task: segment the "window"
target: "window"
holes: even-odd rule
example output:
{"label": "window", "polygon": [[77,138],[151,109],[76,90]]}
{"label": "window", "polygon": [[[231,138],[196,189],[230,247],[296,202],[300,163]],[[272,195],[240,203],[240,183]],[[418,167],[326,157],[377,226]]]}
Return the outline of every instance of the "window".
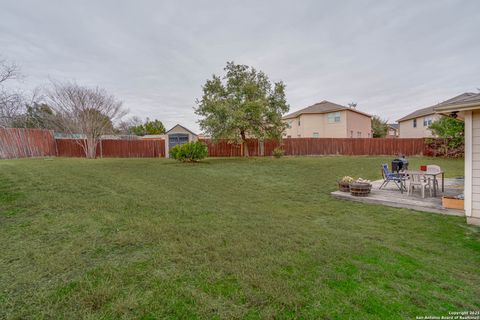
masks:
{"label": "window", "polygon": [[313,132],[313,138],[319,138],[319,133],[317,132]]}
{"label": "window", "polygon": [[301,124],[300,118],[298,118],[298,122],[297,123],[299,127]]}
{"label": "window", "polygon": [[287,138],[291,138],[291,135],[287,135]]}
{"label": "window", "polygon": [[433,120],[432,121],[432,116],[426,116],[425,118],[424,116],[423,125],[425,126],[429,126],[431,125]]}
{"label": "window", "polygon": [[299,134],[297,134],[297,138],[301,138],[301,135]]}
{"label": "window", "polygon": [[292,126],[293,120],[289,120],[288,123],[288,128],[291,128]]}
{"label": "window", "polygon": [[417,126],[417,119],[413,119],[413,127],[416,128]]}
{"label": "window", "polygon": [[334,113],[330,113],[327,115],[328,121],[328,123],[339,123],[341,120],[340,112],[332,112]]}
{"label": "window", "polygon": [[362,133],[358,131],[357,134],[357,138],[361,138],[362,134]]}
{"label": "window", "polygon": [[350,132],[350,138],[353,138],[354,133],[352,129]]}
{"label": "window", "polygon": [[368,138],[370,138],[370,133],[367,134]]}

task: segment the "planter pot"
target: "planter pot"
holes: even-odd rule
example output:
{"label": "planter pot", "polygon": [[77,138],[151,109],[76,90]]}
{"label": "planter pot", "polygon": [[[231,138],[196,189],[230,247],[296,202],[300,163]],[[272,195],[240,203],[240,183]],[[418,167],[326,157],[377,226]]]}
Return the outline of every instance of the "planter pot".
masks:
{"label": "planter pot", "polygon": [[356,182],[352,182],[354,183],[350,183],[350,191],[351,195],[361,197],[369,196],[367,195],[370,194],[370,193],[372,185],[370,183]]}
{"label": "planter pot", "polygon": [[462,199],[455,199],[457,198],[443,196],[442,199],[442,204],[443,208],[450,209],[455,209],[464,210],[464,200]]}
{"label": "planter pot", "polygon": [[342,182],[339,181],[338,183],[339,191],[346,192],[350,192],[350,183]]}

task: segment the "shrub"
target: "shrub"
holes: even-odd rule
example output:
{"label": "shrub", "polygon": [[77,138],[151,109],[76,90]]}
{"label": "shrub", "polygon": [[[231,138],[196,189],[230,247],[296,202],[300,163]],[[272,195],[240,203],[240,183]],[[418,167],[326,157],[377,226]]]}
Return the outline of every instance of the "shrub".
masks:
{"label": "shrub", "polygon": [[435,156],[455,157],[462,157],[464,154],[464,122],[458,119],[450,117],[443,117],[432,123],[429,128],[434,135],[438,137],[437,139],[426,139],[425,141],[428,149],[427,155],[431,154]]}
{"label": "shrub", "polygon": [[450,143],[447,139],[437,138],[425,138],[425,149],[423,153],[425,156],[442,157],[456,158],[460,158],[464,156],[464,145],[462,144],[458,146],[452,147],[451,148]]}
{"label": "shrub", "polygon": [[170,157],[176,160],[184,162],[196,162],[205,158],[208,154],[208,150],[207,145],[199,141],[196,141],[178,145],[169,150]]}
{"label": "shrub", "polygon": [[282,148],[278,147],[274,148],[274,149],[272,153],[275,158],[281,158],[284,154],[284,150]]}

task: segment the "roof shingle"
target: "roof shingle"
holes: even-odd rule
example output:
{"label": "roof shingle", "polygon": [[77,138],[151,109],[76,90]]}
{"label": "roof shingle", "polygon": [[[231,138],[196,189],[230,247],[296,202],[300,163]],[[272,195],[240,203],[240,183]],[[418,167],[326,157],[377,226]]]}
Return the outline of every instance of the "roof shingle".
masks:
{"label": "roof shingle", "polygon": [[434,114],[435,112],[435,108],[446,105],[454,104],[465,101],[466,99],[470,99],[474,96],[477,96],[478,94],[467,92],[465,93],[464,93],[444,101],[436,105],[430,106],[425,108],[419,109],[397,120],[397,122],[400,122],[428,115]]}
{"label": "roof shingle", "polygon": [[346,110],[352,111],[366,116],[370,117],[370,115],[352,108],[340,105],[329,101],[323,100],[323,101],[289,114],[284,116],[283,119],[288,119],[295,118],[302,114],[318,114]]}

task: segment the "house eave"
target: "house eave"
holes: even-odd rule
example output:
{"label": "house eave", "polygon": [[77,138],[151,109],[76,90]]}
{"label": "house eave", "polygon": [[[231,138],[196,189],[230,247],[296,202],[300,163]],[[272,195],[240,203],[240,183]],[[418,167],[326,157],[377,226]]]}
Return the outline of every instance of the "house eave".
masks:
{"label": "house eave", "polygon": [[414,119],[420,118],[436,114],[436,112],[430,112],[432,113],[427,113],[414,116],[408,116],[401,118],[396,121],[398,123],[411,120]]}
{"label": "house eave", "polygon": [[461,104],[448,106],[444,106],[436,108],[435,109],[436,113],[456,112],[467,111],[475,110],[480,109],[480,103],[478,102],[472,102],[474,103]]}

